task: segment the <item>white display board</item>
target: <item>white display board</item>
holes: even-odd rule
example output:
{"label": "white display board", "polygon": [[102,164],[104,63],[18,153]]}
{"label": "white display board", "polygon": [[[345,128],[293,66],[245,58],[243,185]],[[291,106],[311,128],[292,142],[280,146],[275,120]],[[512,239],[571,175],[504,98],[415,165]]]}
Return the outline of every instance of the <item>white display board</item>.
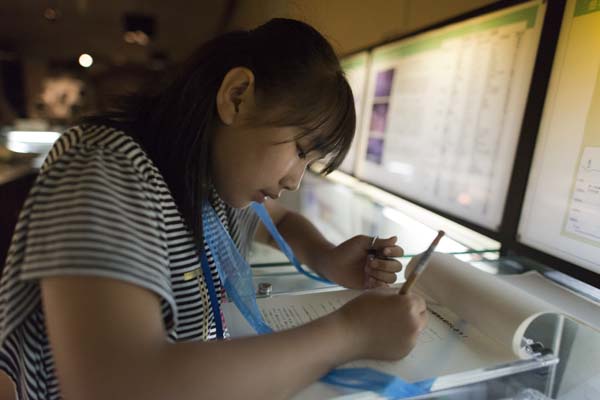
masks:
{"label": "white display board", "polygon": [[520,241],[530,246],[569,261],[600,274],[600,0],[569,0],[566,7],[543,114],[518,232]]}
{"label": "white display board", "polygon": [[409,198],[490,229],[497,230],[500,225],[538,45],[546,7],[542,1],[531,1],[430,31],[375,49],[372,54],[356,176]]}
{"label": "white display board", "polygon": [[352,90],[354,97],[354,102],[356,114],[356,123],[357,129],[353,143],[345,159],[338,169],[347,173],[354,173],[354,168],[356,160],[357,145],[360,141],[359,135],[362,124],[362,119],[368,70],[369,56],[367,51],[350,56],[341,59],[341,64]]}

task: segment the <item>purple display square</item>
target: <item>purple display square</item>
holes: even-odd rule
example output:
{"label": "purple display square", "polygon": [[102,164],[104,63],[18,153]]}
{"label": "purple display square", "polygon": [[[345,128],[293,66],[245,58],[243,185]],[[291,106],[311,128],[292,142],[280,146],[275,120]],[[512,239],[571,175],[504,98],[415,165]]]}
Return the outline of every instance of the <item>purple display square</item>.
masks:
{"label": "purple display square", "polygon": [[372,110],[371,120],[370,127],[370,131],[373,131],[383,133],[385,132],[387,125],[388,103],[380,103],[378,104],[374,104]]}
{"label": "purple display square", "polygon": [[394,69],[390,69],[378,72],[376,78],[375,97],[386,97],[390,96],[392,87],[392,83],[394,75]]}
{"label": "purple display square", "polygon": [[367,156],[366,157],[368,161],[375,162],[373,163],[381,164],[383,151],[383,145],[384,141],[383,138],[368,138]]}

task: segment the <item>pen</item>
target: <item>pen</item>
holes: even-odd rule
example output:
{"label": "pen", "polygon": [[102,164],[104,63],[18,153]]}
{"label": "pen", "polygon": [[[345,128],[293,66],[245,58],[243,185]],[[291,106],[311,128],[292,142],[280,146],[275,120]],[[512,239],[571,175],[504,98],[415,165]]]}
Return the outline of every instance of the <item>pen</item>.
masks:
{"label": "pen", "polygon": [[368,251],[367,251],[369,256],[376,256],[376,254],[375,243],[378,238],[378,236],[374,236],[370,244]]}
{"label": "pen", "polygon": [[422,255],[418,261],[416,266],[403,285],[400,290],[399,294],[407,294],[418,278],[422,273],[425,269],[428,264],[428,261],[432,254],[435,248],[445,233],[440,230],[435,238],[427,249]]}
{"label": "pen", "polygon": [[364,271],[365,286],[366,288],[370,288],[369,281],[369,275],[367,271],[367,267],[370,260],[376,256],[376,254],[375,243],[378,238],[378,236],[374,236],[367,251],[367,260],[365,264]]}

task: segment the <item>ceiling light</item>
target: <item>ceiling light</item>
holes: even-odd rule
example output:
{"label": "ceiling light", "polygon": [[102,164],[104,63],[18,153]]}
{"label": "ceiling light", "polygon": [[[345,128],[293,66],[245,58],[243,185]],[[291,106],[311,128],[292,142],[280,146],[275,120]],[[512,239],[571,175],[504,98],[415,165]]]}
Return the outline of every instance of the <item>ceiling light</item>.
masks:
{"label": "ceiling light", "polygon": [[86,68],[90,67],[93,63],[93,59],[89,54],[85,53],[83,54],[81,54],[78,61],[79,61],[79,63],[82,67]]}

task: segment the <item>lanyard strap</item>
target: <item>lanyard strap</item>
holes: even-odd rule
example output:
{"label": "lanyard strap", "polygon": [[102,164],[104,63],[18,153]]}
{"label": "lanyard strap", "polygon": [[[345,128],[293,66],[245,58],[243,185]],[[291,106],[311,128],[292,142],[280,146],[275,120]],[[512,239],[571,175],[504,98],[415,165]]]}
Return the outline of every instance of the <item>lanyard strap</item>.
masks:
{"label": "lanyard strap", "polygon": [[321,382],[356,390],[370,391],[375,392],[386,398],[393,399],[399,399],[421,395],[429,393],[434,382],[435,378],[428,379],[413,383],[406,382],[395,376],[370,368],[360,368],[337,368],[332,370],[320,379]]}
{"label": "lanyard strap", "polygon": [[257,304],[251,268],[239,251],[233,240],[221,222],[215,211],[209,204],[205,202],[202,213],[204,237],[213,257],[217,271],[227,294],[254,329],[260,334],[271,333],[272,329],[264,322]]}
{"label": "lanyard strap", "polygon": [[316,274],[310,272],[304,269],[301,264],[295,256],[290,246],[284,239],[275,226],[264,205],[254,202],[251,205],[251,206],[278,245],[278,246],[299,272],[312,279],[323,283],[334,284],[334,283]]}

